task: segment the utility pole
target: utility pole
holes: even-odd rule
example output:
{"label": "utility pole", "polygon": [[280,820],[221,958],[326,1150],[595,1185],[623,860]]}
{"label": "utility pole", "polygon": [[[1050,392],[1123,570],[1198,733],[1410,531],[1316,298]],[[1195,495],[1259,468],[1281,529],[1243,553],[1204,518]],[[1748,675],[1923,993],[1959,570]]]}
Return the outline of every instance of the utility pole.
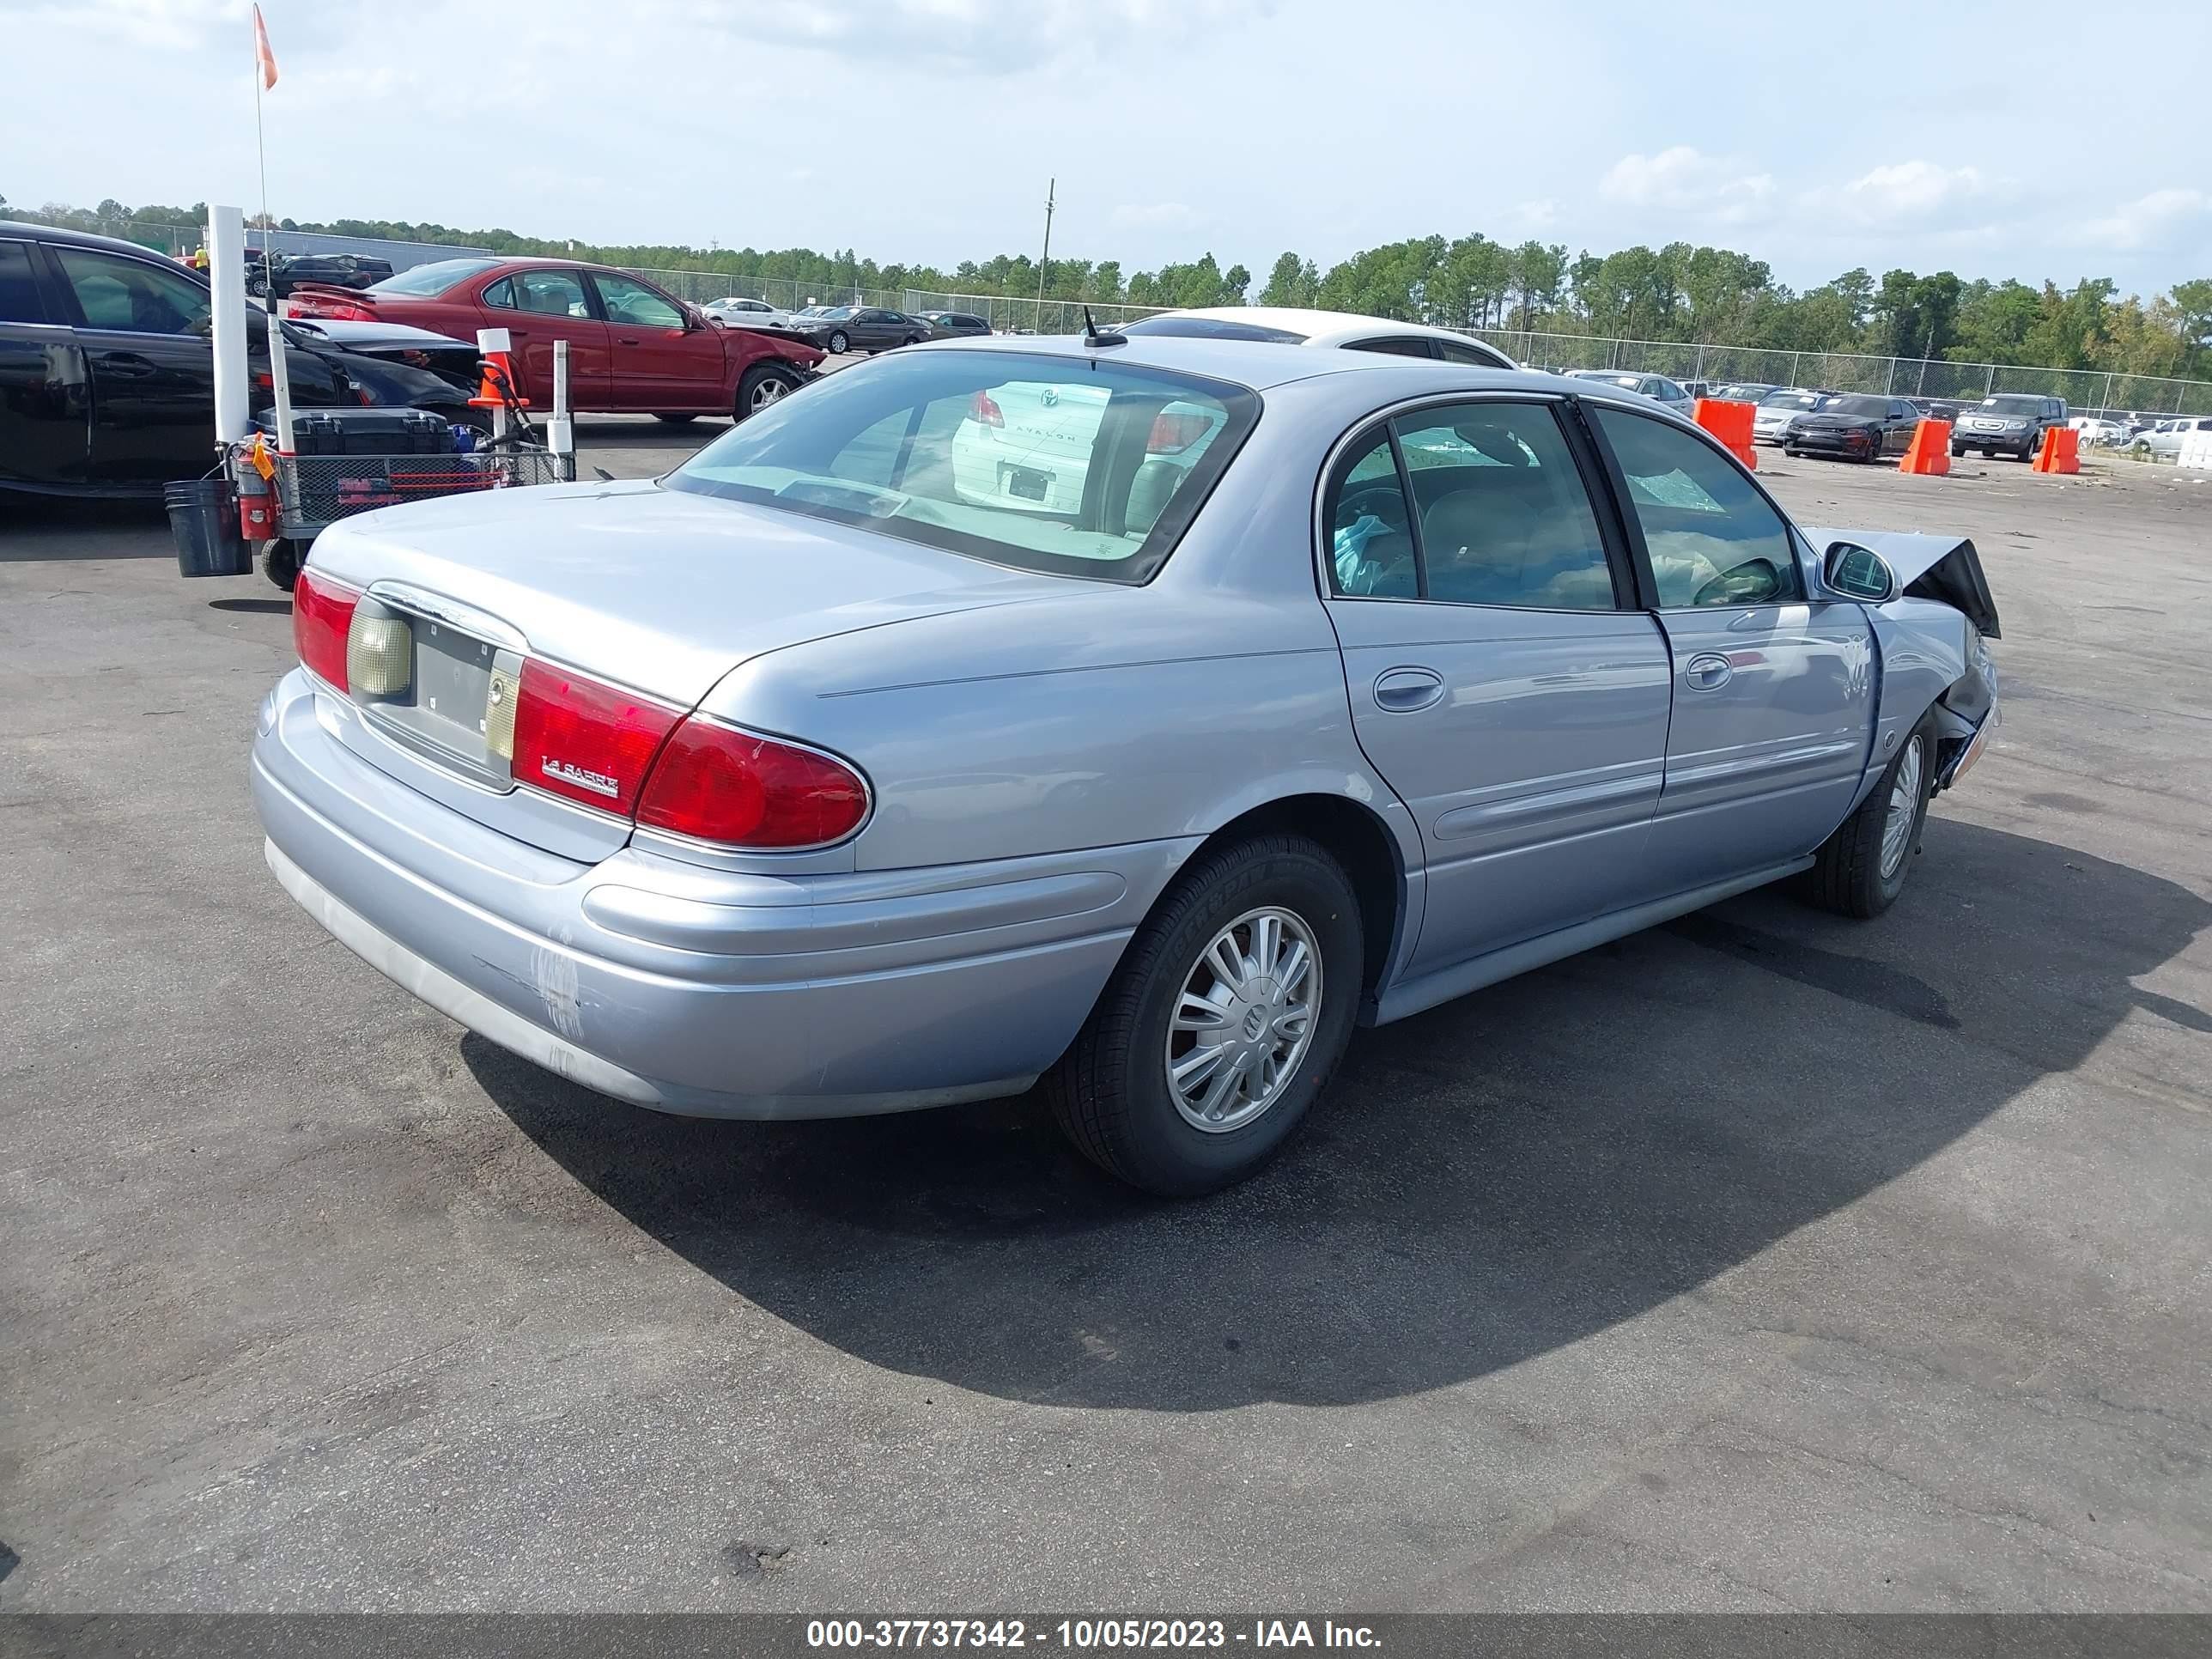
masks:
{"label": "utility pole", "polygon": [[1042,250],[1040,261],[1036,326],[1042,332],[1042,307],[1044,301],[1048,267],[1050,237],[1056,197],[1056,176],[1048,179],[1048,190]]}

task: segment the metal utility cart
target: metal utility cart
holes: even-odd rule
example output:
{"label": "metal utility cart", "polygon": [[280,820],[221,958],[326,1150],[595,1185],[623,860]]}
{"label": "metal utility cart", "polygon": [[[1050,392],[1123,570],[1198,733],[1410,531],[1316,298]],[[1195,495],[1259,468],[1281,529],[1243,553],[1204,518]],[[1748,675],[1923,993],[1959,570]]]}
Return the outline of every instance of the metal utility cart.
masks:
{"label": "metal utility cart", "polygon": [[532,422],[515,380],[505,330],[483,330],[477,342],[484,357],[483,389],[471,404],[489,414],[489,434],[406,410],[362,410],[295,417],[289,406],[279,329],[270,330],[277,394],[273,432],[230,445],[228,465],[238,493],[242,535],[260,546],[264,570],[277,586],[289,591],[315,536],[342,519],[381,507],[439,496],[572,481],[574,475],[573,423],[568,412],[568,343],[555,343],[553,415],[542,428]]}

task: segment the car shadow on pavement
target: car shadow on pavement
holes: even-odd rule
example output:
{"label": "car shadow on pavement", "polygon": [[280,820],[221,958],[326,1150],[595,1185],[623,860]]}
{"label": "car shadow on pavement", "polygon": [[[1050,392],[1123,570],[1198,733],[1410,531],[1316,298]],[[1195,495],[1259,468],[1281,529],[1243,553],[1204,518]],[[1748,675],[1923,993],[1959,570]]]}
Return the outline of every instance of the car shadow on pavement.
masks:
{"label": "car shadow on pavement", "polygon": [[1127,1193],[1067,1150],[1036,1097],[897,1117],[782,1125],[689,1121],[641,1111],[580,1090],[471,1036],[462,1053],[489,1097],[537,1144],[618,1213],[732,1291],[859,1359],[1002,1397],[1077,1406],[1204,1411],[1267,1400],[1328,1405],[1395,1396],[1477,1377],[1646,1312],[1916,1167],[2045,1076],[2075,1068],[2130,1014],[2166,1020],[2186,1006],[2135,988],[2212,921],[2212,906],[2177,884],[2067,848],[1936,817],[1905,899],[1873,925],[1828,917],[1776,890],[1751,895],[1356,1039],[1340,1077],[1285,1156],[1248,1185],[1204,1200],[1168,1205]]}
{"label": "car shadow on pavement", "polygon": [[0,563],[77,560],[172,558],[176,556],[161,501],[139,500],[93,501],[31,495],[0,496]]}

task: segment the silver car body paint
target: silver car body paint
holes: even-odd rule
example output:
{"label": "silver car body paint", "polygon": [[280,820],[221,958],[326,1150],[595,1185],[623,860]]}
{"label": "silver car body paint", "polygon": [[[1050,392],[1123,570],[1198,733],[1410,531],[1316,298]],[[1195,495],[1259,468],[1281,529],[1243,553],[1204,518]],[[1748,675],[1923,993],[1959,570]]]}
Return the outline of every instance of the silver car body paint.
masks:
{"label": "silver car body paint", "polygon": [[[422,502],[343,522],[317,541],[310,567],[373,592],[392,583],[496,619],[543,659],[847,757],[870,779],[875,808],[853,839],[810,853],[742,853],[656,834],[524,787],[495,793],[392,741],[353,704],[295,669],[264,702],[252,768],[272,866],[288,890],[349,945],[420,997],[499,1043],[602,1091],[668,1110],[748,1117],[866,1113],[1018,1091],[1053,1064],[1081,1025],[1136,927],[1206,837],[1253,809],[1321,799],[1369,823],[1399,899],[1363,1015],[1386,1020],[1802,866],[1881,770],[1887,734],[1913,724],[1963,670],[1964,620],[1946,605],[1906,599],[1877,611],[1822,593],[1814,543],[1798,548],[1810,603],[1747,611],[1548,612],[1324,599],[1316,514],[1323,466],[1340,441],[1380,410],[1450,393],[1655,405],[1586,380],[1297,348],[1167,337],[1130,341],[1117,356],[1253,387],[1264,412],[1170,558],[1141,586],[1032,574],[823,520],[641,483],[565,486]],[[1713,629],[1766,659],[1686,720],[1678,668]],[[1407,666],[1435,672],[1447,693],[1419,713],[1382,707],[1376,689]],[[976,339],[909,349],[1081,356],[1079,341]]]}

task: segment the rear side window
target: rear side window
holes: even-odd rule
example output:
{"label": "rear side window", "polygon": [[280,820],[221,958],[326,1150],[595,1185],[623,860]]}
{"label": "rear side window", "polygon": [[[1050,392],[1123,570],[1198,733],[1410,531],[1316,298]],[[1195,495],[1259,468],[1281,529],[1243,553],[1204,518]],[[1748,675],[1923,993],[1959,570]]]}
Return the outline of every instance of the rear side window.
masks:
{"label": "rear side window", "polygon": [[1486,401],[1424,410],[1398,418],[1346,467],[1328,501],[1333,584],[1341,595],[1424,599],[1446,603],[1552,610],[1610,610],[1617,604],[1612,573],[1600,529],[1571,453],[1551,406]]}
{"label": "rear side window", "polygon": [[0,322],[42,323],[46,320],[27,244],[15,241],[0,241]]}
{"label": "rear side window", "polygon": [[535,270],[516,273],[512,279],[517,308],[524,312],[578,319],[589,319],[591,312],[580,279],[575,273],[564,270]]}
{"label": "rear side window", "polygon": [[1596,406],[1594,411],[1626,478],[1628,503],[1643,532],[1662,609],[1790,602],[1804,598],[1790,533],[1779,514],[1734,465],[1698,438],[1660,422],[1622,410]]}
{"label": "rear side window", "polygon": [[1146,580],[1168,556],[1259,413],[1259,398],[1247,389],[1170,372],[1087,358],[936,350],[891,356],[828,378],[738,425],[671,475],[668,486],[842,522],[1027,570],[1134,583]]}
{"label": "rear side window", "polygon": [[1432,360],[1435,355],[1428,341],[1424,337],[1386,337],[1352,343],[1348,349],[1363,351]]}

